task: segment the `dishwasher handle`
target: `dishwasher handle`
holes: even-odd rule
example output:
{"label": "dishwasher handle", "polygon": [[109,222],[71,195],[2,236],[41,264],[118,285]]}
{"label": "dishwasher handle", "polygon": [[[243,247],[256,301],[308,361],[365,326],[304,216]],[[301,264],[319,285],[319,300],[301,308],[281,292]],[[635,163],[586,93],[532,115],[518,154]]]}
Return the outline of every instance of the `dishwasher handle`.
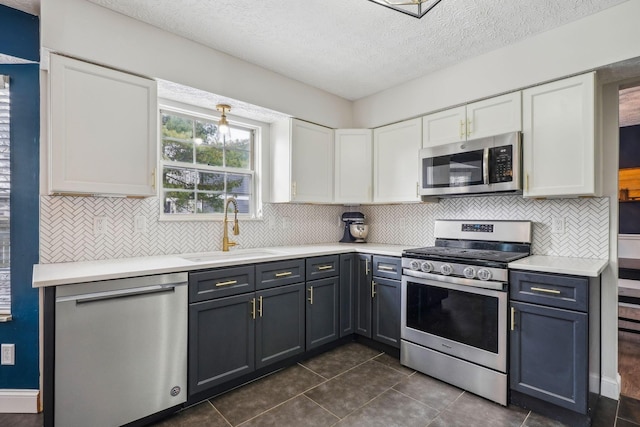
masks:
{"label": "dishwasher handle", "polygon": [[186,283],[181,283],[179,284],[168,284],[156,285],[111,291],[97,292],[56,298],[56,302],[58,303],[70,301],[74,301],[78,304],[84,304],[88,303],[140,296],[168,292],[174,292],[176,287],[186,285]]}

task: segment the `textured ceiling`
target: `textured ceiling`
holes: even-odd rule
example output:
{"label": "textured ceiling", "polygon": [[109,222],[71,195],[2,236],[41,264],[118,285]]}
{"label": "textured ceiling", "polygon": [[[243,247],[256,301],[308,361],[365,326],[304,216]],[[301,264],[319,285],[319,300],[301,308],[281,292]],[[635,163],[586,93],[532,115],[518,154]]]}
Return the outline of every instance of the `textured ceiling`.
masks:
{"label": "textured ceiling", "polygon": [[8,6],[12,8],[17,9],[30,14],[39,16],[40,12],[40,0],[0,0],[0,4]]}
{"label": "textured ceiling", "polygon": [[95,3],[156,26],[258,65],[351,100],[358,99],[477,55],[493,50],[621,3],[626,0],[481,0],[443,0],[419,20],[365,0],[91,0]]}

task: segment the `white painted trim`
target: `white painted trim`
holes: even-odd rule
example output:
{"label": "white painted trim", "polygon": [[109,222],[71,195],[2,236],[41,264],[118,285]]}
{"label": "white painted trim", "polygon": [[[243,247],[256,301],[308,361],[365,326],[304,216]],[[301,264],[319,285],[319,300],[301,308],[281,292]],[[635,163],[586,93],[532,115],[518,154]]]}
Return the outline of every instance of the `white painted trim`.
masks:
{"label": "white painted trim", "polygon": [[38,413],[39,390],[2,389],[0,389],[0,413]]}
{"label": "white painted trim", "polygon": [[601,395],[615,400],[619,400],[621,387],[621,377],[618,372],[617,378],[613,379],[614,378],[601,377]]}

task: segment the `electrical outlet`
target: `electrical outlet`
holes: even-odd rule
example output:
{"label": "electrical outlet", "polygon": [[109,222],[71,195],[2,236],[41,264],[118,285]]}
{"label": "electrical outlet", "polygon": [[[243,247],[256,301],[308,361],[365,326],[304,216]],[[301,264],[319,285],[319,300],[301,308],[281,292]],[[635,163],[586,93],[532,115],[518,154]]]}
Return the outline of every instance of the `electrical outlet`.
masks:
{"label": "electrical outlet", "polygon": [[15,365],[15,344],[1,344],[1,365]]}
{"label": "electrical outlet", "polygon": [[134,232],[137,233],[147,233],[146,217],[140,215],[134,217]]}
{"label": "electrical outlet", "polygon": [[553,218],[552,219],[552,223],[551,232],[554,234],[564,234],[565,230],[565,219],[561,217],[555,217]]}
{"label": "electrical outlet", "polygon": [[102,216],[103,217],[94,217],[94,235],[101,235],[106,234],[107,230],[107,218]]}
{"label": "electrical outlet", "polygon": [[283,218],[282,216],[282,229],[290,229],[291,227],[291,218],[289,217],[284,216]]}

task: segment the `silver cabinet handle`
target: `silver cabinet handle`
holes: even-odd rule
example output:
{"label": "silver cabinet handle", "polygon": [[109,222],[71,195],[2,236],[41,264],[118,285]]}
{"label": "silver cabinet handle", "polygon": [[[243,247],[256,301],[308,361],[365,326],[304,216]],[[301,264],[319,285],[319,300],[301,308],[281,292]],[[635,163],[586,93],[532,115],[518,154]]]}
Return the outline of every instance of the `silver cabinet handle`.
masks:
{"label": "silver cabinet handle", "polygon": [[513,307],[511,307],[511,331],[514,331],[515,329],[515,308]]}
{"label": "silver cabinet handle", "polygon": [[216,283],[215,286],[217,287],[226,286],[230,285],[237,284],[237,280],[228,280],[230,281],[220,282]]}
{"label": "silver cabinet handle", "polygon": [[279,278],[280,277],[284,277],[292,275],[292,272],[288,271],[290,272],[285,272],[277,273],[276,272],[275,277]]}
{"label": "silver cabinet handle", "polygon": [[375,288],[376,284],[375,281],[372,280],[371,285],[371,292],[372,298],[374,298],[376,294]]}
{"label": "silver cabinet handle", "polygon": [[391,271],[395,271],[395,268],[393,267],[382,265],[378,265],[378,270]]}
{"label": "silver cabinet handle", "polygon": [[369,261],[367,257],[365,260],[365,274],[368,275],[369,273],[369,268],[368,261]]}
{"label": "silver cabinet handle", "polygon": [[331,265],[323,265],[325,266],[320,266],[316,268],[319,270],[325,270],[333,268],[333,266]]}
{"label": "silver cabinet handle", "polygon": [[256,320],[256,299],[254,298],[252,298],[251,301],[252,308],[251,313],[252,319]]}
{"label": "silver cabinet handle", "polygon": [[310,298],[309,296],[308,300],[312,306],[313,304],[313,286],[310,286],[308,290],[310,294]]}
{"label": "silver cabinet handle", "polygon": [[259,307],[258,309],[259,317],[262,317],[263,315],[263,298],[261,295],[259,298]]}

